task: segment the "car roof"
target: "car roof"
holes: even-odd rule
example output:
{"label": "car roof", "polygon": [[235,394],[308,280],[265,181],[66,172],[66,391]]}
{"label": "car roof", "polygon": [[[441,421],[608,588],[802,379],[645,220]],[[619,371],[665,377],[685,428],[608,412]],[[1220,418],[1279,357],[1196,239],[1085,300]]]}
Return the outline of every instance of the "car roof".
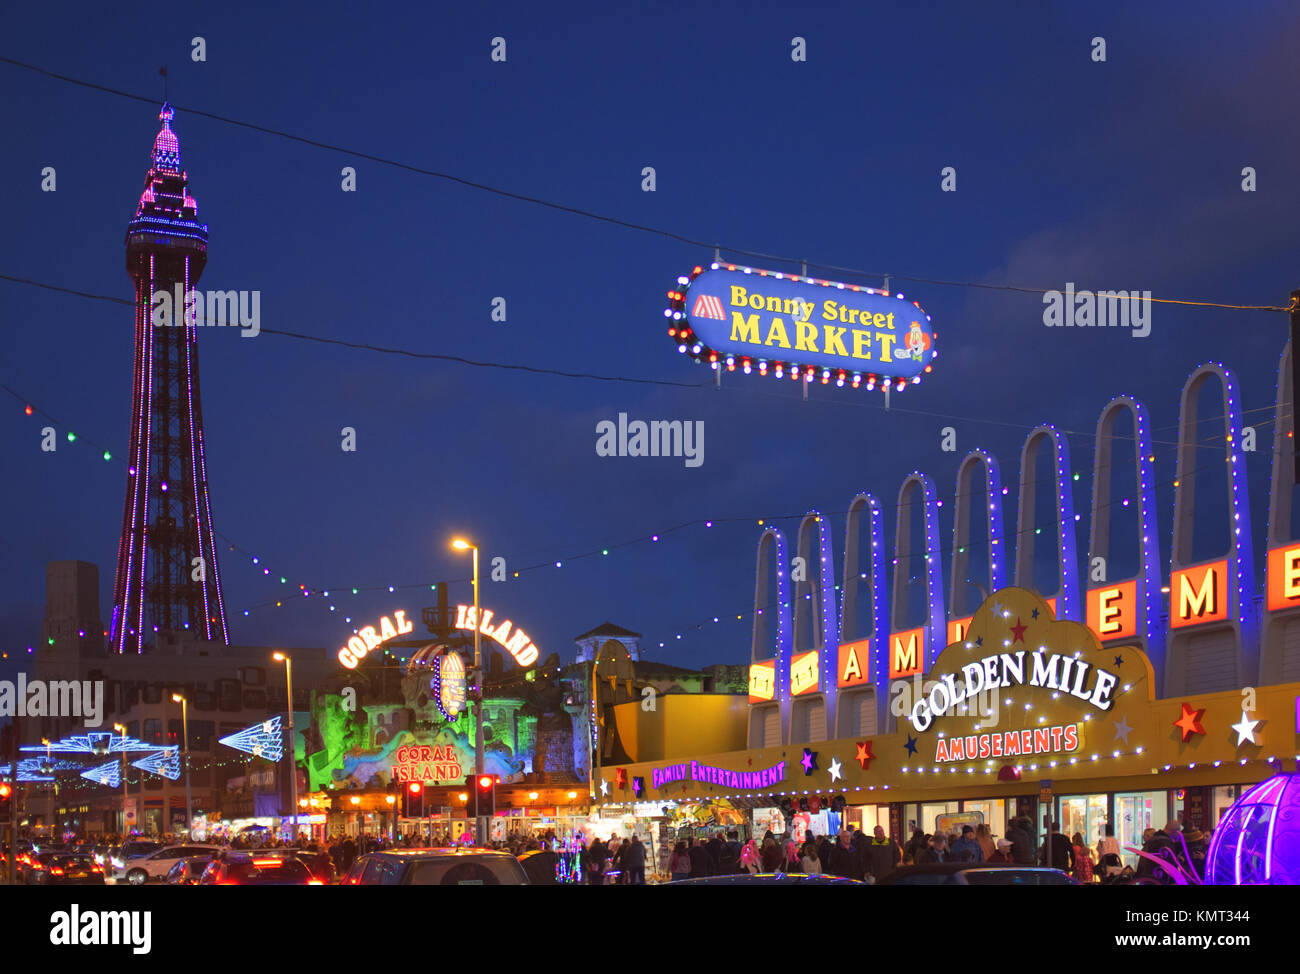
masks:
{"label": "car roof", "polygon": [[882,881],[896,876],[919,875],[923,874],[938,875],[949,875],[961,872],[980,870],[1000,870],[1013,869],[1023,871],[1048,872],[1061,872],[1049,867],[1000,863],[976,862],[943,862],[901,866],[882,877]]}
{"label": "car roof", "polygon": [[472,857],[488,856],[515,859],[516,857],[505,851],[472,847],[454,848],[428,848],[404,850],[379,850],[366,854],[371,857],[383,856],[408,861],[416,861],[426,859]]}

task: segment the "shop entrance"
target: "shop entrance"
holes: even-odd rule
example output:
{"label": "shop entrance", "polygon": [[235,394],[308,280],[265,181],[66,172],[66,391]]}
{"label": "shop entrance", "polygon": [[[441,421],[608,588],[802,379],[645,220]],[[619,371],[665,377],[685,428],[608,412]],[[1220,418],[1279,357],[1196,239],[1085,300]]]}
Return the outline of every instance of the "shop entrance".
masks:
{"label": "shop entrance", "polygon": [[1058,814],[1061,830],[1066,837],[1072,839],[1076,833],[1082,836],[1084,846],[1095,848],[1098,841],[1104,834],[1104,827],[1109,821],[1109,810],[1108,794],[1095,794],[1084,796],[1061,796]]}
{"label": "shop entrance", "polygon": [[1116,837],[1121,847],[1121,858],[1126,865],[1136,868],[1139,862],[1139,857],[1127,851],[1127,847],[1143,848],[1142,836],[1145,829],[1162,827],[1164,822],[1157,824],[1156,819],[1166,813],[1167,796],[1163,790],[1137,793],[1124,793],[1115,795],[1116,821]]}

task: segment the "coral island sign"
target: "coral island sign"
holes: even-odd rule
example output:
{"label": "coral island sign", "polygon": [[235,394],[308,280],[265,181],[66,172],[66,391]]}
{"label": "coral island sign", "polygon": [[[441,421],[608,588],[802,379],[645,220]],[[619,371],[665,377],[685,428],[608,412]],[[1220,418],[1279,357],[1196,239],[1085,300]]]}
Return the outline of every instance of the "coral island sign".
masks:
{"label": "coral island sign", "polygon": [[936,356],[930,318],[918,303],[884,290],[716,262],[706,270],[697,266],[691,275],[678,278],[677,287],[668,293],[669,332],[680,352],[716,368],[769,371],[779,378],[788,370],[793,378],[809,380],[816,375],[826,384],[833,378],[839,386],[848,378],[856,388],[865,376],[871,389],[879,376],[918,382]]}
{"label": "coral island sign", "polygon": [[472,632],[476,630],[497,642],[522,666],[529,667],[539,659],[539,651],[525,631],[520,628],[515,628],[512,634],[512,622],[506,619],[494,627],[492,623],[493,611],[480,608],[477,616],[474,605],[457,605],[455,628]]}
{"label": "coral island sign", "polygon": [[338,652],[338,658],[343,666],[350,669],[355,668],[367,653],[388,640],[413,631],[414,623],[406,619],[405,610],[399,610],[392,614],[396,624],[387,616],[382,617],[377,633],[375,626],[367,626],[359,629]]}
{"label": "coral island sign", "polygon": [[413,744],[398,747],[395,754],[395,763],[392,767],[390,781],[413,782],[434,781],[452,781],[465,777],[461,761],[452,745],[440,746],[419,745]]}

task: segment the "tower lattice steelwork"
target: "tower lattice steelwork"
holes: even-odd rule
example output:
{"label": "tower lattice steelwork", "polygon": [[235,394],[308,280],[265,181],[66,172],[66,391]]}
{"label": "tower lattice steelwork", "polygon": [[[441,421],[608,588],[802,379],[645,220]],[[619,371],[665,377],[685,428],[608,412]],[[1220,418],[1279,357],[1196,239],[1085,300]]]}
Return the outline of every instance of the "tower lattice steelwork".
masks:
{"label": "tower lattice steelwork", "polygon": [[[126,265],[135,285],[135,350],[129,470],[117,564],[110,641],[114,652],[143,652],[156,632],[188,630],[203,638],[229,644],[208,487],[200,397],[196,320],[174,301],[195,287],[206,263],[207,226],[196,221],[196,202],[187,190],[188,175],[182,168],[179,142],[170,125],[175,111],[165,103],[159,115],[162,127],[154,141],[150,166],[136,212],[126,231]],[[171,305],[153,299],[161,293],[168,293]]]}

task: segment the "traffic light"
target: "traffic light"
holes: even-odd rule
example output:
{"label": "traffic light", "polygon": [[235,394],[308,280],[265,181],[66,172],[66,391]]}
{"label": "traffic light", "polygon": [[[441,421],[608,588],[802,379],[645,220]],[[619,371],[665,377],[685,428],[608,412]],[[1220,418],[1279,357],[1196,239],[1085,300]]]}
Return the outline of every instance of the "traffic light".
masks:
{"label": "traffic light", "polygon": [[410,782],[404,790],[405,817],[412,818],[423,817],[423,804],[424,800],[422,783],[417,782]]}
{"label": "traffic light", "polygon": [[496,786],[500,780],[499,775],[487,774],[469,776],[466,780],[467,792],[470,797],[467,803],[467,811],[470,816],[493,816],[495,812],[495,796]]}
{"label": "traffic light", "polygon": [[0,823],[9,823],[13,811],[13,786],[8,782],[0,782]]}

